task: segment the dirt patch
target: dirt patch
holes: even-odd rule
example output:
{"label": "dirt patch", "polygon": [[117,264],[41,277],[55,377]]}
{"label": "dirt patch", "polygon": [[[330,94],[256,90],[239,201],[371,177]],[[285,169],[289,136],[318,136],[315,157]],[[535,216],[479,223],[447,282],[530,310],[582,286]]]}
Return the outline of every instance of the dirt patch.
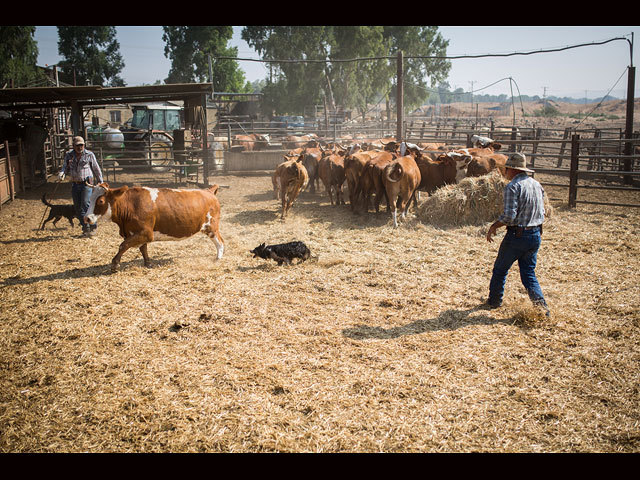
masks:
{"label": "dirt patch", "polygon": [[[418,218],[413,209],[397,230],[386,213],[353,216],[348,206],[331,207],[327,194],[301,194],[284,223],[268,175],[211,177],[220,186],[225,257],[216,263],[214,245],[203,235],[181,242],[153,243],[148,248],[154,267],[146,269],[137,249],[125,253],[119,273],[110,274],[109,267],[120,241],[115,224],[100,225],[97,237],[88,240],[67,225],[36,231],[44,209],[39,197],[47,186],[4,206],[0,214],[0,303],[2,310],[0,326],[0,452],[525,452],[636,452],[640,450],[639,404],[640,324],[639,214],[633,209],[585,205],[571,211],[556,203],[553,218],[546,224],[537,272],[553,314],[548,320],[533,309],[520,283],[516,266],[508,276],[504,307],[491,311],[481,309],[499,242],[488,244],[484,237],[489,224],[438,227]],[[277,243],[300,239],[310,247],[313,257],[301,265],[277,266],[275,262],[252,258],[248,251],[263,242]],[[171,185],[170,178],[118,177],[126,184]],[[55,202],[71,201],[65,185],[56,191]]]}

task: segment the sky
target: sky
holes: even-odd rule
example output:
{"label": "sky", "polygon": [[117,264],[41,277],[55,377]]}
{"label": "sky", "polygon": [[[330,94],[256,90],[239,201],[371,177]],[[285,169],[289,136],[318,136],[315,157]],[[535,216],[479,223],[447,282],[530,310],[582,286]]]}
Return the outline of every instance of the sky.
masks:
{"label": "sky", "polygon": [[[627,82],[626,70],[630,63],[637,67],[639,48],[634,45],[632,60],[628,41],[618,40],[602,45],[593,45],[551,53],[540,53],[523,56],[454,59],[447,82],[454,89],[459,88],[479,94],[511,96],[511,83],[507,78],[513,78],[513,94],[582,98],[593,99],[608,94],[620,98],[626,98]],[[594,43],[621,37],[640,42],[640,26],[439,26],[439,32],[449,43],[447,54],[451,56],[498,54],[528,52]],[[128,87],[149,84],[167,78],[171,62],[165,57],[161,26],[117,26],[116,31],[125,66],[121,75]],[[55,65],[61,59],[57,51],[57,30],[55,26],[37,26],[35,36],[39,50],[38,65]],[[246,80],[251,81],[265,78],[268,71],[264,63],[240,61],[240,68],[245,71]],[[234,35],[230,45],[238,46],[238,58],[260,58],[240,37],[242,26],[234,26]],[[635,96],[640,98],[640,73],[636,72]]]}

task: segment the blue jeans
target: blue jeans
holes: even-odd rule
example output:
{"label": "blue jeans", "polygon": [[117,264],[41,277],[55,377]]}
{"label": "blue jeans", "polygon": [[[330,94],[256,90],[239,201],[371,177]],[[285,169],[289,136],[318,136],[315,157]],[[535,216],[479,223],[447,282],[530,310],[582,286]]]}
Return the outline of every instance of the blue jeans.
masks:
{"label": "blue jeans", "polygon": [[517,239],[515,229],[508,228],[505,236],[500,246],[498,254],[494,264],[489,290],[489,305],[498,306],[502,302],[507,275],[514,262],[518,261],[521,280],[531,300],[534,304],[546,306],[546,302],[535,274],[537,255],[541,242],[540,229],[524,230],[521,237]]}
{"label": "blue jeans", "polygon": [[94,230],[98,227],[95,225],[89,226],[84,223],[84,217],[89,209],[91,193],[92,193],[92,188],[83,184],[73,183],[71,193],[76,212],[83,230],[83,231]]}

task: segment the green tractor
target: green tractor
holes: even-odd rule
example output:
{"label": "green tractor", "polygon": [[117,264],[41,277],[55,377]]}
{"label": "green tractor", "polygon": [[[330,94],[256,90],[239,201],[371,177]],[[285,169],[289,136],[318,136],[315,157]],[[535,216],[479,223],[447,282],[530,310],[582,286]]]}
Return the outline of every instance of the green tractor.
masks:
{"label": "green tractor", "polygon": [[[174,162],[172,147],[174,142],[173,131],[182,128],[184,115],[182,107],[163,104],[132,104],[133,114],[130,125],[126,123],[120,130],[124,136],[125,154],[126,159],[119,159],[118,163],[123,166],[130,165],[149,165],[152,171],[167,171]],[[139,156],[140,160],[134,159]]]}

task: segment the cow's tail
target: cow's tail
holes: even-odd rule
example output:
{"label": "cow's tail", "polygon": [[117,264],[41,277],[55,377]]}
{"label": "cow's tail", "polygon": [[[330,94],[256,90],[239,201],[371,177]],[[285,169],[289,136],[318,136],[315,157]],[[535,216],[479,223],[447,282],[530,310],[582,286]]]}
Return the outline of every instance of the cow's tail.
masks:
{"label": "cow's tail", "polygon": [[384,172],[387,181],[395,183],[399,181],[402,176],[403,172],[403,167],[398,163],[393,163],[387,167]]}
{"label": "cow's tail", "polygon": [[44,193],[42,197],[42,202],[46,205],[50,207],[54,206],[46,200],[46,193]]}

